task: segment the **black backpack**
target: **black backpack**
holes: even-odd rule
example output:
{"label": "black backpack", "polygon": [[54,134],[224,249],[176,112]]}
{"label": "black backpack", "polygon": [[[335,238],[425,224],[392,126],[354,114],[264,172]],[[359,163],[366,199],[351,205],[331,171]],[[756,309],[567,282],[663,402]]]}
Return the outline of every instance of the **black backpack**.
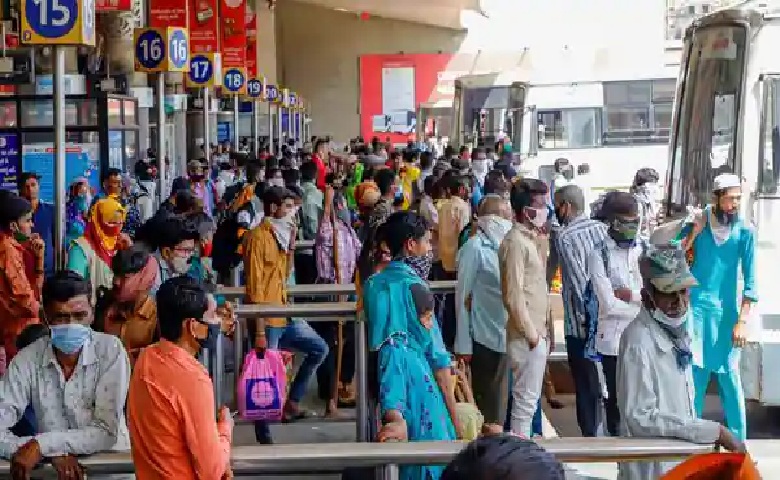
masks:
{"label": "black backpack", "polygon": [[242,226],[238,221],[238,213],[244,211],[249,211],[251,217],[255,216],[254,207],[250,200],[236,212],[228,210],[221,219],[213,238],[212,263],[214,270],[218,272],[224,272],[238,266],[242,260],[241,256],[238,252],[238,248],[241,242],[238,232]]}

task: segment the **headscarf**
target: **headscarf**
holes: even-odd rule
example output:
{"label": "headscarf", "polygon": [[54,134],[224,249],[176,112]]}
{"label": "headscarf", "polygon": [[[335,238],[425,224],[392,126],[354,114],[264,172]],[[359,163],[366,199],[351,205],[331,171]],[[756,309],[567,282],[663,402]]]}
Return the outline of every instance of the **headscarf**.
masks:
{"label": "headscarf", "polygon": [[154,257],[149,255],[145,265],[137,272],[124,275],[122,287],[115,290],[115,299],[120,303],[134,302],[139,292],[149,291],[157,280],[159,272],[159,267]]}
{"label": "headscarf", "polygon": [[105,262],[110,265],[117,248],[116,246],[121,230],[121,224],[115,233],[107,231],[109,222],[114,221],[120,221],[124,223],[126,213],[125,209],[116,197],[111,196],[103,198],[95,202],[90,211],[86,229],[84,236],[90,244],[97,255]]}
{"label": "headscarf", "polygon": [[368,324],[368,331],[369,349],[373,351],[380,350],[381,346],[395,336],[406,338],[409,344],[420,351],[424,351],[433,340],[432,333],[424,327],[419,320],[411,290],[411,285],[424,282],[411,267],[401,261],[392,261],[380,272],[370,277],[365,283],[363,295],[363,299],[367,316],[370,320]]}

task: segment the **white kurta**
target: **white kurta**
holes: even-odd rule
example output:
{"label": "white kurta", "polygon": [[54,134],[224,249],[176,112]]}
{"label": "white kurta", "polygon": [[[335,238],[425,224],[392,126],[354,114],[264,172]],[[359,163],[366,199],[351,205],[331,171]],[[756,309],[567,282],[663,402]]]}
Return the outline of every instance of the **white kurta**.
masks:
{"label": "white kurta", "polygon": [[[668,335],[643,308],[637,317],[624,331],[620,343],[617,373],[617,398],[621,416],[621,435],[629,437],[665,437],[705,444],[715,443],[720,434],[720,425],[715,422],[697,418],[694,407],[694,387],[690,365],[685,371],[678,368],[672,342]],[[637,462],[619,464],[618,480],[656,480],[679,462]]]}

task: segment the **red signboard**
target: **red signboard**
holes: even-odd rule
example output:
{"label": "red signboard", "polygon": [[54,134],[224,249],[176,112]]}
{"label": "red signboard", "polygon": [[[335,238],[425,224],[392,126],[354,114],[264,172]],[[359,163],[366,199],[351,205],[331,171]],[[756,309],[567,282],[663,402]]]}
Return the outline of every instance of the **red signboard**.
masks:
{"label": "red signboard", "polygon": [[218,0],[188,0],[190,17],[189,19],[190,37],[189,36],[190,48],[192,54],[219,52],[219,31]]}
{"label": "red signboard", "polygon": [[247,4],[245,17],[246,23],[246,39],[247,43],[246,56],[246,60],[247,74],[249,78],[257,78],[258,73],[257,68],[257,17],[253,7]]}
{"label": "red signboard", "polygon": [[[388,137],[393,144],[406,143],[414,133],[416,111],[420,104],[435,101],[452,101],[451,88],[442,88],[442,74],[447,71],[453,54],[374,54],[360,56],[360,132],[365,139],[378,136],[383,140]],[[388,92],[383,96],[384,88],[393,88],[394,92]],[[394,100],[399,105],[393,105],[390,100]]]}
{"label": "red signboard", "polygon": [[132,10],[132,0],[96,0],[95,5],[95,10],[98,12],[124,11],[128,11]]}
{"label": "red signboard", "polygon": [[222,61],[223,69],[227,67],[245,67],[247,54],[246,21],[246,0],[220,0],[220,5],[219,12]]}
{"label": "red signboard", "polygon": [[150,0],[149,17],[149,27],[154,28],[164,28],[171,27],[188,28],[188,2],[184,0]]}

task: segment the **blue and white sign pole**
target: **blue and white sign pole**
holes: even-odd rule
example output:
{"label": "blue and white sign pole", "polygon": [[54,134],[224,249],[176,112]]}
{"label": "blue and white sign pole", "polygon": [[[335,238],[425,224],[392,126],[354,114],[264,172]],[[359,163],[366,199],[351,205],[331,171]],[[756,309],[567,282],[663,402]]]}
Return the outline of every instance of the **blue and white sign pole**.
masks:
{"label": "blue and white sign pole", "polygon": [[65,174],[66,170],[66,160],[65,81],[65,55],[66,51],[64,46],[54,46],[53,103],[54,116],[53,120],[54,126],[55,155],[54,176],[55,208],[56,221],[54,227],[54,248],[55,268],[60,269],[65,267],[66,257],[64,250],[66,226],[65,212],[66,208],[66,194],[67,190]]}

